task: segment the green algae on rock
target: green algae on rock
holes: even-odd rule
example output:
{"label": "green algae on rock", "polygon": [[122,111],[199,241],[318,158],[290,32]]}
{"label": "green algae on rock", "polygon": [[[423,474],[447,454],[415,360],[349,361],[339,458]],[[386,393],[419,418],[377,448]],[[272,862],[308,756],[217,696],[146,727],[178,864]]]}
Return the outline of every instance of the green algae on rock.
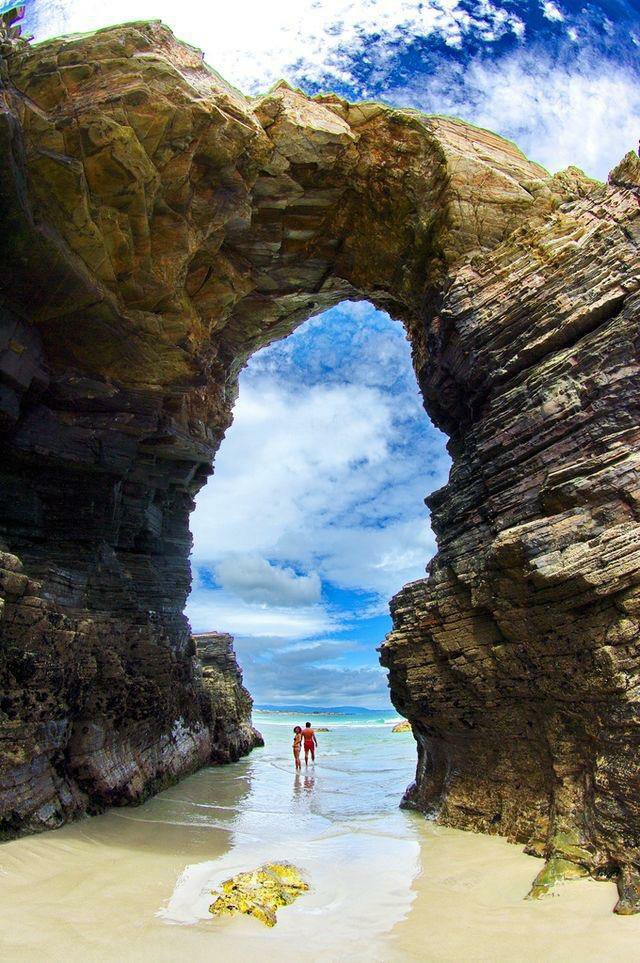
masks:
{"label": "green algae on rock", "polygon": [[558,882],[581,878],[589,876],[589,869],[573,861],[558,856],[554,856],[547,860],[535,879],[527,898],[532,899],[538,899],[548,894]]}
{"label": "green algae on rock", "polygon": [[221,883],[221,892],[212,891],[216,898],[209,908],[212,915],[217,916],[231,915],[238,913],[253,916],[269,928],[275,926],[277,921],[276,912],[279,907],[288,905],[310,888],[296,867],[287,863],[268,863],[253,871],[243,872]]}

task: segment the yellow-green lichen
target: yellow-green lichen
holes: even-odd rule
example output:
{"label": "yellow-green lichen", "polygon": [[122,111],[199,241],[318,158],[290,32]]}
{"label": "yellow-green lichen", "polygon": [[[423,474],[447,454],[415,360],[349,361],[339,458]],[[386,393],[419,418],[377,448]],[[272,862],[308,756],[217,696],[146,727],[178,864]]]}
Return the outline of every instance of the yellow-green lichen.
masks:
{"label": "yellow-green lichen", "polygon": [[241,913],[252,916],[271,928],[277,923],[276,912],[278,907],[291,904],[298,896],[310,888],[302,878],[298,868],[286,863],[268,863],[253,871],[240,873],[221,884],[221,891],[212,891],[216,898],[209,908],[210,913],[216,916],[231,915],[235,913]]}

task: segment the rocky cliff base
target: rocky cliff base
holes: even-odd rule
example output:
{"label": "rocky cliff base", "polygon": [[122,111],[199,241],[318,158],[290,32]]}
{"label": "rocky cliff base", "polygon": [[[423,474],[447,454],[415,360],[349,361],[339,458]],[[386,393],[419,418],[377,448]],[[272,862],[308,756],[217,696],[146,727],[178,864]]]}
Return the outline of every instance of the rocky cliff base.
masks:
{"label": "rocky cliff base", "polygon": [[0,580],[5,594],[1,614],[2,672],[0,787],[0,839],[53,827],[84,812],[97,812],[107,806],[135,804],[203,765],[234,761],[264,742],[251,723],[252,700],[244,687],[230,636],[213,633],[189,643],[176,654],[158,624],[133,626],[114,616],[73,618],[42,598],[42,585],[25,576],[19,558],[0,551]]}
{"label": "rocky cliff base", "polygon": [[423,372],[424,394],[439,406],[442,393],[458,406],[440,417],[452,436],[454,461],[448,486],[427,499],[440,550],[428,568],[429,578],[408,585],[391,601],[394,629],[381,648],[397,710],[411,719],[418,746],[417,775],[403,802],[455,827],[505,835],[548,861],[531,893],[542,896],[555,880],[587,874],[619,880],[618,913],[637,912],[640,905],[640,721],[638,704],[640,613],[640,506],[639,326],[640,161],[631,153],[611,175],[613,189],[589,184],[582,197],[561,207],[541,229],[521,228],[485,256],[471,260],[455,273],[430,325],[433,355]]}

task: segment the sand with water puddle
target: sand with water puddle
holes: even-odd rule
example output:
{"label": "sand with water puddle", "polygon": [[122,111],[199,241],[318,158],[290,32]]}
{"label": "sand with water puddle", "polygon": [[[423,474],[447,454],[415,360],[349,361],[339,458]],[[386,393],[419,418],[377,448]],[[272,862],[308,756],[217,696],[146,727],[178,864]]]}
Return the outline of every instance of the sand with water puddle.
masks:
{"label": "sand with water puddle", "polygon": [[[3,961],[201,961],[397,960],[576,961],[640,958],[640,918],[614,918],[615,885],[584,880],[569,883],[541,902],[522,899],[541,863],[502,840],[444,829],[397,808],[399,789],[410,779],[414,756],[412,737],[383,728],[355,730],[336,726],[322,737],[318,765],[296,778],[289,763],[289,729],[263,722],[267,748],[232,766],[204,770],[138,808],[111,811],[52,832],[0,845],[0,948]],[[272,931],[250,918],[214,919],[208,915],[211,888],[229,875],[273,859],[286,859],[300,865],[311,885],[311,891],[278,913],[278,925]]]}

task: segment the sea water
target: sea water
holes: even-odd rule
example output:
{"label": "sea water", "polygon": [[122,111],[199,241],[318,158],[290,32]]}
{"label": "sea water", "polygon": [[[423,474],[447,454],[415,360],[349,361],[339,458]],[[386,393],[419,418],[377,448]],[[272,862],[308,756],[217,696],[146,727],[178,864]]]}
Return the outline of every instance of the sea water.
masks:
{"label": "sea water", "polygon": [[[115,809],[53,831],[0,845],[0,959],[12,961],[231,961],[434,961],[481,960],[500,961],[636,959],[640,936],[640,919],[614,917],[615,886],[583,879],[566,885],[545,900],[534,903],[523,898],[542,863],[503,840],[444,828],[398,806],[403,789],[413,776],[416,747],[411,733],[393,733],[394,714],[321,714],[256,712],[255,721],[265,736],[266,746],[235,764],[204,769],[138,807]],[[278,909],[278,924],[271,930],[249,917],[214,918],[208,913],[213,891],[225,878],[272,860],[287,860],[300,868],[311,888],[292,905]],[[295,773],[292,754],[293,724],[315,726],[319,745],[316,762]]]}

